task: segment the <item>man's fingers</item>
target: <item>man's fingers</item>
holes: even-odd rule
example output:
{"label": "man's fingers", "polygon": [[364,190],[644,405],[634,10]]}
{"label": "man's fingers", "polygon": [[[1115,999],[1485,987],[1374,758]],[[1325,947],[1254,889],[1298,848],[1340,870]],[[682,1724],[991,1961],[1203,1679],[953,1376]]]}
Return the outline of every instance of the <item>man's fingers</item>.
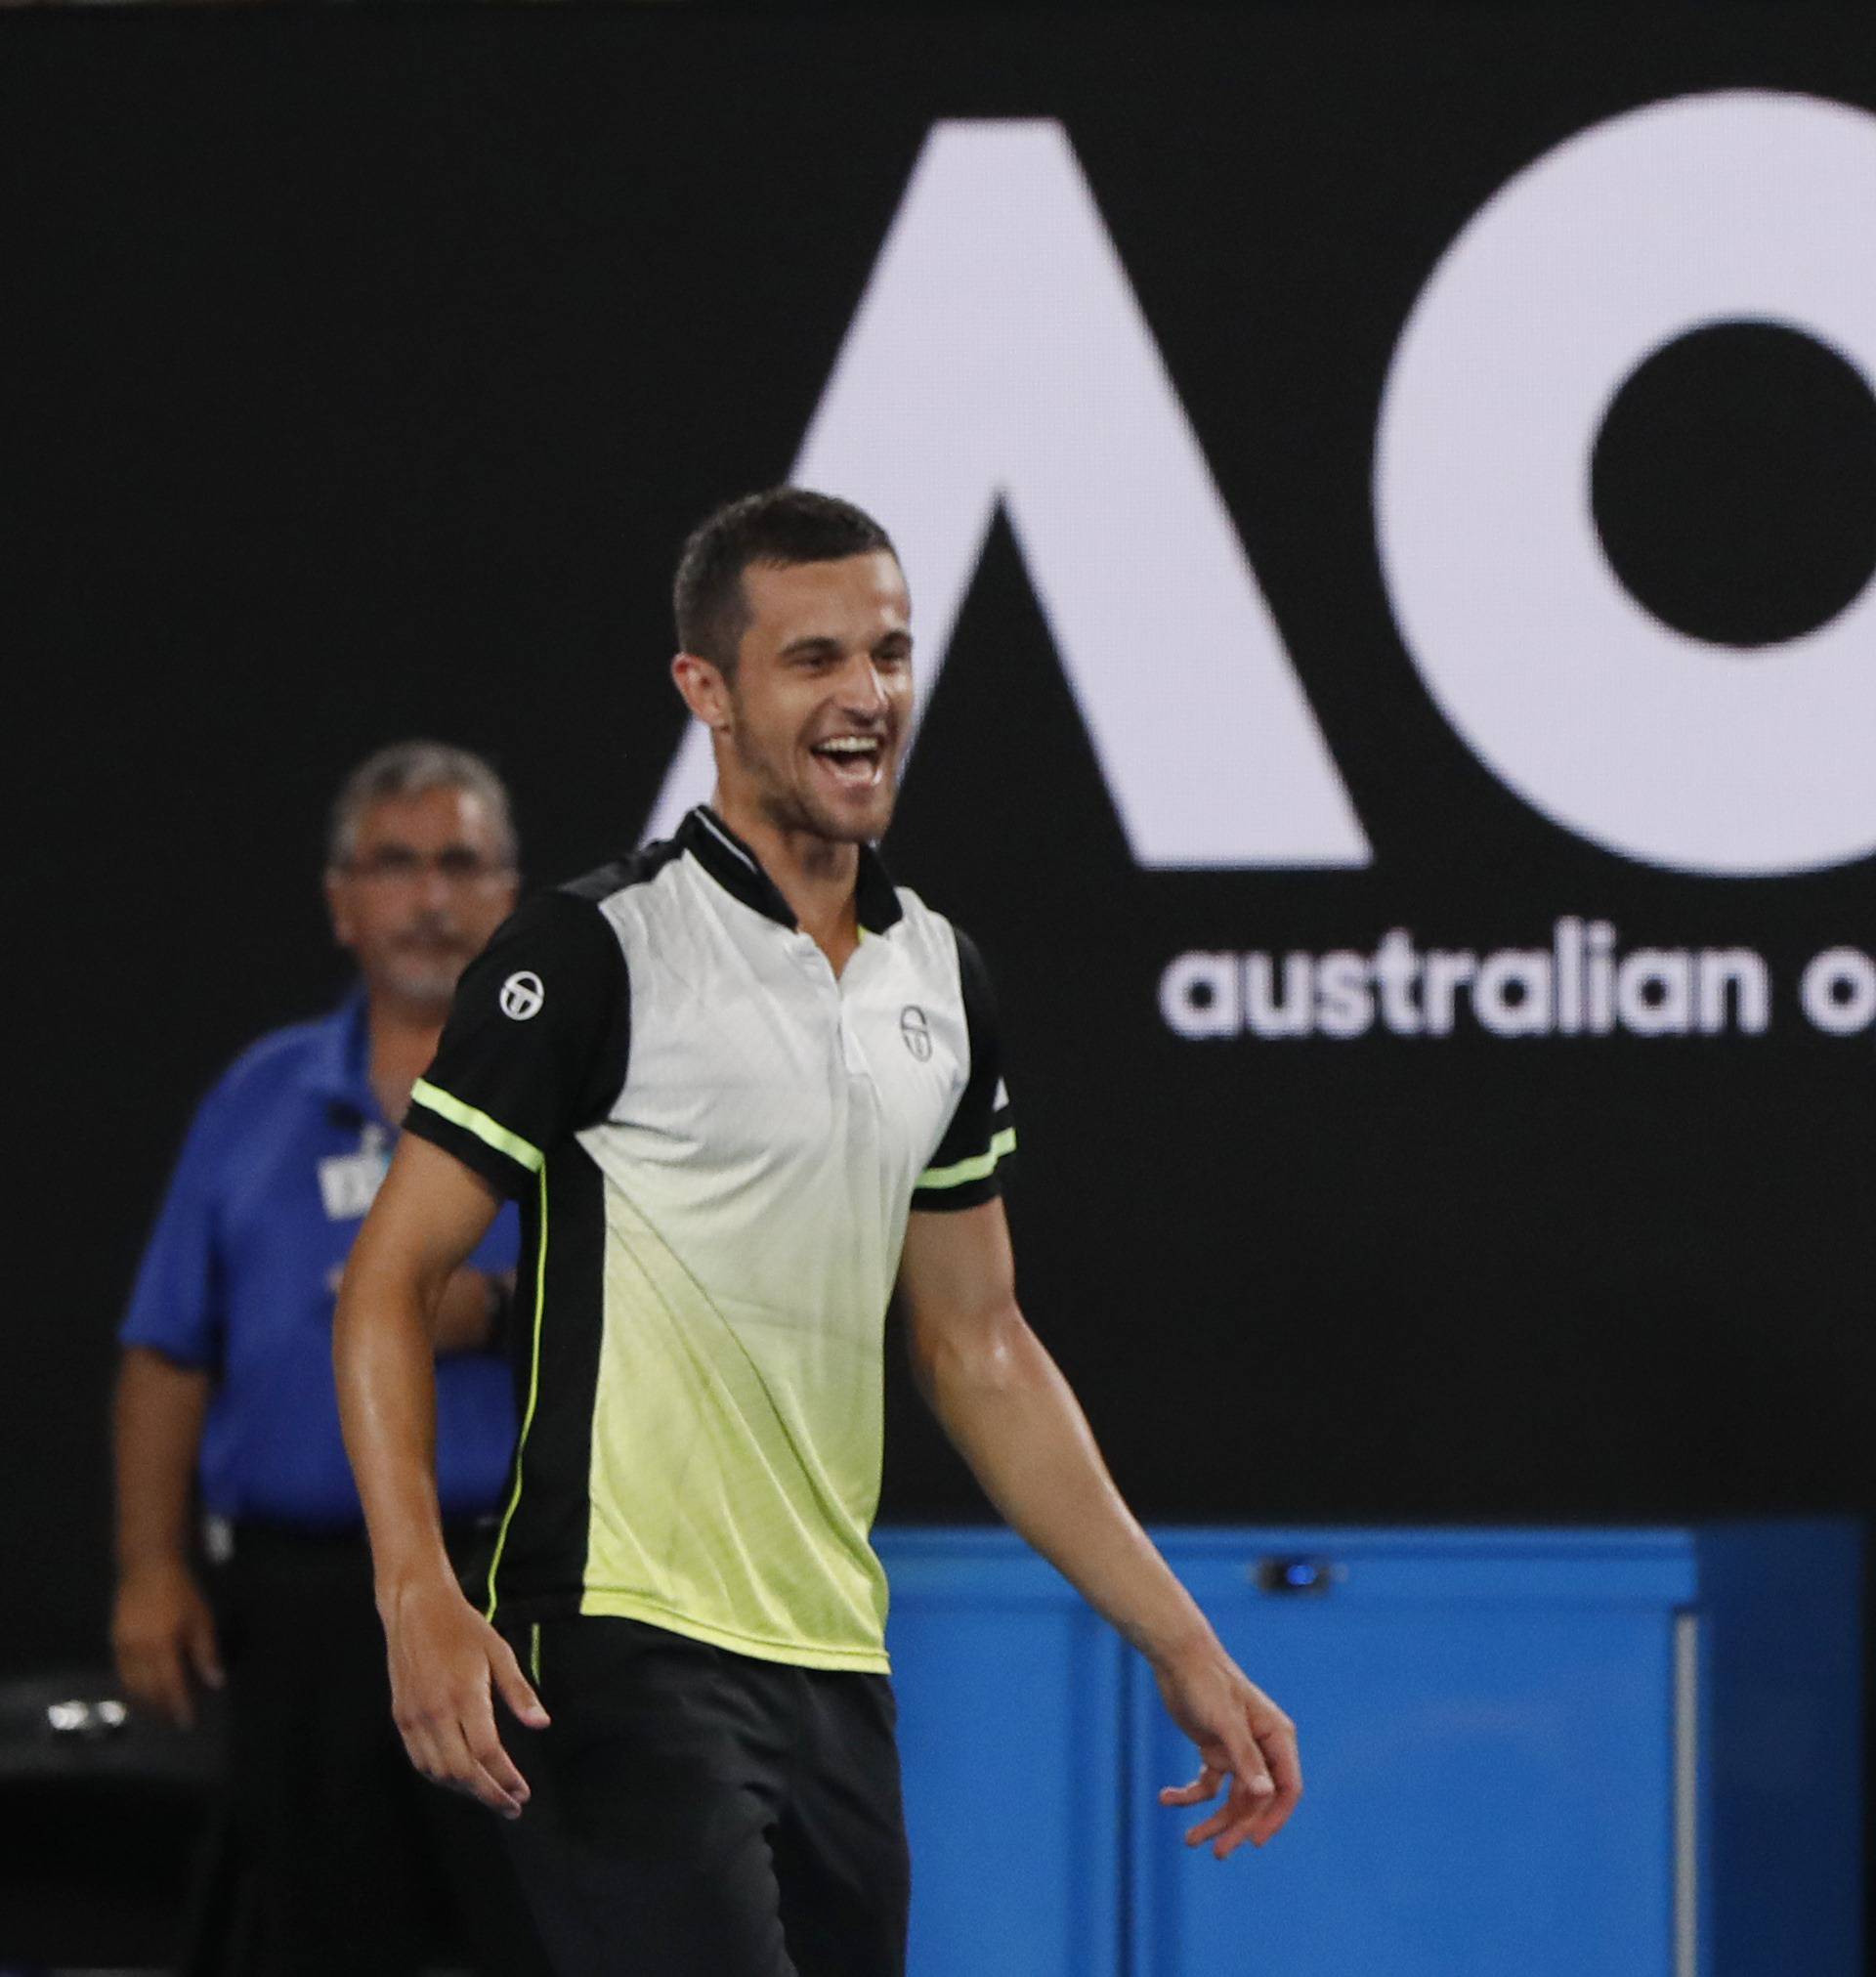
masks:
{"label": "man's fingers", "polygon": [[530,1793],[525,1780],[503,1748],[494,1727],[492,1708],[486,1690],[466,1703],[442,1702],[430,1707],[414,1707],[398,1713],[398,1726],[412,1764],[431,1783],[465,1793],[506,1817],[517,1818]]}
{"label": "man's fingers", "polygon": [[125,1684],[134,1699],[166,1716],[180,1728],[192,1728],[194,1720],[193,1698],[180,1655],[173,1650],[146,1650],[126,1657]]}
{"label": "man's fingers", "polygon": [[453,1586],[413,1586],[390,1603],[386,1618],[395,1718],[415,1766],[431,1781],[467,1793],[505,1817],[516,1818],[530,1795],[526,1780],[510,1759],[496,1728],[495,1694],[525,1725],[544,1727],[548,1719],[509,1647]]}
{"label": "man's fingers", "polygon": [[224,1686],[225,1680],[213,1619],[204,1612],[196,1617],[190,1630],[188,1645],[190,1660],[196,1675],[207,1688],[218,1690]]}
{"label": "man's fingers", "polygon": [[[1215,1858],[1225,1859],[1248,1841],[1256,1841],[1269,1806],[1273,1802],[1274,1788],[1258,1793],[1247,1784],[1234,1790],[1225,1810],[1224,1820],[1212,1841]],[[1267,1776],[1261,1781],[1268,1785]]]}
{"label": "man's fingers", "polygon": [[1259,1742],[1247,1727],[1228,1748],[1229,1768],[1239,1787],[1253,1796],[1260,1799],[1272,1796],[1276,1788]]}
{"label": "man's fingers", "polygon": [[196,1713],[194,1694],[183,1654],[172,1650],[165,1657],[165,1682],[169,1710],[173,1721],[183,1729],[193,1728]]}
{"label": "man's fingers", "polygon": [[442,1762],[427,1729],[419,1724],[400,1722],[399,1726],[407,1755],[414,1769],[429,1782],[440,1784],[447,1784]]}
{"label": "man's fingers", "polygon": [[1286,1824],[1302,1796],[1303,1784],[1298,1741],[1294,1727],[1286,1723],[1264,1734],[1259,1740],[1276,1790],[1258,1810],[1253,1837],[1260,1847]]}
{"label": "man's fingers", "polygon": [[469,1752],[483,1776],[519,1810],[532,1794],[525,1779],[499,1741],[490,1725],[485,1741],[479,1734],[471,1734],[468,1739]]}
{"label": "man's fingers", "polygon": [[533,1689],[528,1682],[512,1650],[497,1637],[497,1652],[490,1654],[490,1670],[496,1690],[511,1712],[529,1728],[546,1728],[550,1719]]}
{"label": "man's fingers", "polygon": [[1197,1847],[1203,1845],[1224,1830],[1233,1819],[1233,1810],[1231,1802],[1225,1804],[1201,1823],[1187,1829],[1184,1837],[1187,1847]]}
{"label": "man's fingers", "polygon": [[1302,1784],[1295,1725],[1262,1691],[1249,1681],[1221,1653],[1196,1668],[1158,1670],[1162,1696],[1172,1719],[1196,1744],[1203,1768],[1194,1784],[1161,1790],[1160,1803],[1170,1806],[1196,1806],[1215,1797],[1222,1780],[1230,1780],[1226,1799],[1185,1832],[1191,1846],[1209,1845],[1221,1860],[1249,1840],[1261,1845],[1283,1827],[1300,1799]]}
{"label": "man's fingers", "polygon": [[115,1654],[117,1679],[127,1698],[135,1704],[149,1706],[155,1703],[156,1698],[150,1686],[149,1668],[145,1655],[121,1644]]}
{"label": "man's fingers", "polygon": [[1292,1790],[1300,1797],[1302,1789],[1302,1779],[1298,1739],[1294,1726],[1285,1721],[1280,1727],[1260,1733],[1258,1741],[1268,1765],[1269,1771],[1280,1790]]}
{"label": "man's fingers", "polygon": [[1236,1775],[1225,1807],[1186,1836],[1189,1844],[1212,1843],[1215,1856],[1222,1861],[1248,1841],[1261,1848],[1285,1825],[1301,1797],[1301,1779],[1294,1729],[1266,1732],[1259,1750],[1259,1769],[1254,1772],[1246,1759],[1246,1775]]}
{"label": "man's fingers", "polygon": [[474,1797],[493,1810],[511,1818],[519,1815],[520,1804],[484,1770],[471,1752],[459,1725],[440,1717],[414,1718],[401,1728],[407,1753],[418,1772],[431,1783]]}
{"label": "man's fingers", "polygon": [[518,1810],[530,1795],[530,1788],[500,1741],[496,1728],[492,1703],[487,1689],[483,1687],[461,1718],[461,1728],[469,1757],[482,1775]]}
{"label": "man's fingers", "polygon": [[1247,1782],[1234,1776],[1224,1803],[1203,1821],[1186,1830],[1184,1837],[1187,1847],[1199,1847],[1211,1843],[1215,1858],[1223,1859],[1255,1834],[1257,1827],[1270,1801],[1268,1794],[1256,1794]]}
{"label": "man's fingers", "polygon": [[1214,1799],[1227,1775],[1231,1782],[1225,1803],[1184,1833],[1187,1846],[1212,1845],[1215,1858],[1224,1859],[1248,1840],[1261,1846],[1286,1823],[1301,1794],[1300,1769],[1294,1730],[1287,1723],[1266,1732],[1260,1741],[1248,1733],[1227,1751],[1222,1764],[1206,1763],[1198,1779],[1185,1786],[1162,1788],[1159,1802],[1169,1806],[1192,1806]]}
{"label": "man's fingers", "polygon": [[1217,1794],[1224,1773],[1209,1764],[1203,1767],[1198,1778],[1184,1785],[1163,1787],[1159,1794],[1160,1803],[1169,1806],[1190,1806],[1208,1801]]}
{"label": "man's fingers", "polygon": [[[457,1724],[452,1733],[439,1738],[446,1763],[446,1772],[442,1782],[473,1796],[480,1802],[509,1819],[519,1818],[523,1802],[492,1776],[473,1750],[461,1726]],[[507,1769],[520,1784],[519,1776],[510,1764]]]}

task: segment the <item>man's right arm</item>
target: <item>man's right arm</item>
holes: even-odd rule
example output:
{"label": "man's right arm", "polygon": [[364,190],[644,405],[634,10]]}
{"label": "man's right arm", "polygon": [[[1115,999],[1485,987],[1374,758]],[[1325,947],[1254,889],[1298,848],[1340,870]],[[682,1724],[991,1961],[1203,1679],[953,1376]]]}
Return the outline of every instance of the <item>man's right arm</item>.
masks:
{"label": "man's right arm", "polygon": [[368,1526],[378,1608],[387,1637],[395,1719],[414,1766],[432,1781],[468,1793],[507,1817],[518,1817],[529,1788],[499,1741],[492,1705],[494,1692],[524,1723],[540,1728],[547,1718],[507,1644],[464,1598],[445,1547],[435,1475],[435,1350],[439,1315],[448,1282],[485,1235],[499,1203],[490,1184],[455,1158],[412,1134],[405,1134],[347,1266],[334,1327],[334,1359],[343,1430]]}
{"label": "man's right arm", "polygon": [[117,1591],[111,1618],[111,1644],[120,1681],[130,1698],[188,1726],[194,1718],[194,1683],[219,1688],[222,1678],[211,1610],[193,1569],[191,1527],[197,1459],[222,1350],[223,1318],[219,1236],[221,1180],[232,1119],[239,1113],[231,1076],[205,1097],[191,1125],[143,1255],[119,1335],[122,1353],[113,1405],[112,1444],[115,1481]]}
{"label": "man's right arm", "polygon": [[[378,1604],[388,1639],[395,1717],[412,1761],[423,1774],[514,1818],[528,1789],[497,1738],[491,1691],[526,1724],[539,1728],[547,1718],[504,1639],[461,1595],[444,1546],[435,1479],[435,1352],[446,1286],[487,1233],[500,1201],[540,1187],[547,1149],[606,1111],[623,1082],[630,1013],[622,952],[612,924],[583,898],[547,892],[523,905],[463,974],[433,1064],[418,1082],[391,1168],[360,1233],[344,1280],[334,1337],[342,1425],[368,1525]],[[516,985],[528,984],[531,997],[517,1005]]]}
{"label": "man's right arm", "polygon": [[194,1682],[219,1689],[223,1679],[211,1611],[191,1564],[189,1526],[196,1461],[213,1381],[208,1371],[181,1364],[147,1347],[131,1345],[123,1352],[113,1405],[117,1584],[110,1637],[119,1679],[131,1699],[166,1714],[184,1728],[194,1722]]}

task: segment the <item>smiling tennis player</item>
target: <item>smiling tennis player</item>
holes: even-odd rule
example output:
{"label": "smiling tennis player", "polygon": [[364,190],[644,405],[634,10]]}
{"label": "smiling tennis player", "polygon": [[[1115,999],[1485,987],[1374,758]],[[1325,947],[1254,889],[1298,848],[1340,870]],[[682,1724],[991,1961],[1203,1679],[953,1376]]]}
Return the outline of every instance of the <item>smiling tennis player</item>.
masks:
{"label": "smiling tennis player", "polygon": [[[1169,1712],[1199,1749],[1200,1774],[1162,1802],[1225,1801],[1187,1835],[1222,1857],[1282,1827],[1302,1789],[1294,1725],[1239,1669],[1118,1494],[1071,1391],[1019,1311],[998,1168],[1014,1144],[989,983],[969,939],[887,876],[874,848],[890,821],[913,705],[911,601],[885,532],[844,501],[787,488],[734,501],[693,534],[677,571],[675,685],[714,744],[716,794],[666,840],[525,903],[469,969],[346,1276],[335,1346],[346,1436],[367,1513],[398,1723],[416,1767],[505,1815],[522,1880],[563,1977],[898,1977],[904,1966],[908,1872],[883,1630],[887,1586],[868,1536],[880,1483],[884,1316],[897,1288],[919,1385],[943,1427],[1001,1512],[1150,1660]],[[508,1196],[524,1210],[521,1442],[480,1610],[459,1589],[441,1539],[432,1466],[432,1320],[441,1289]]]}

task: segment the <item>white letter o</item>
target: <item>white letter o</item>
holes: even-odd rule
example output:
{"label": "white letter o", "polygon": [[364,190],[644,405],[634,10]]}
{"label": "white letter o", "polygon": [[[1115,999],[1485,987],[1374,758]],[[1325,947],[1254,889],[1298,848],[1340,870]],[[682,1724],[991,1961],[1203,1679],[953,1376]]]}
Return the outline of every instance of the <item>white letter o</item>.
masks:
{"label": "white letter o", "polygon": [[1876,585],[1826,624],[1787,643],[1739,655],[1666,626],[1624,589],[1607,563],[1590,509],[1590,455],[1617,389],[1650,353],[1703,324],[1743,320],[1779,322],[1826,344],[1872,381],[1876,361],[1876,116],[1840,104],[1795,95],[1733,91],[1659,103],[1583,131],[1509,181],[1459,235],[1426,285],[1400,337],[1385,391],[1377,442],[1375,499],[1381,560],[1401,636],[1444,716],[1501,781],[1558,825],[1629,858],[1693,872],[1730,875],[1794,873],[1863,857],[1876,846]]}
{"label": "white letter o", "polygon": [[1837,947],[1816,955],[1806,968],[1801,983],[1801,1002],[1813,1027],[1834,1035],[1853,1035],[1876,1021],[1876,965],[1866,953],[1853,947]]}

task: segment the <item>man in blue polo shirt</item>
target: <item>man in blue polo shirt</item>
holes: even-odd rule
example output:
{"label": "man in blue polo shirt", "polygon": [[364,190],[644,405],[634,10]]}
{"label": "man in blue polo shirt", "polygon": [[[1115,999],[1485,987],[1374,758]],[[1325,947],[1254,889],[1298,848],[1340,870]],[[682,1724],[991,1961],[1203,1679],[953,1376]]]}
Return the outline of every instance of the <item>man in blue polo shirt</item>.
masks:
{"label": "man in blue polo shirt", "polygon": [[[124,1325],[115,1411],[118,1585],[111,1639],[129,1696],[189,1725],[201,1686],[229,1686],[233,1809],[254,1927],[236,1954],[243,1972],[412,1973],[425,1966],[439,1913],[451,1909],[489,1972],[537,1968],[488,1823],[416,1784],[388,1723],[388,1690],[359,1500],[342,1442],[331,1365],[333,1301],[356,1232],[381,1180],[415,1078],[431,1057],[458,976],[516,901],[516,847],[505,789],[485,762],[464,752],[419,741],[380,751],[352,775],[333,809],[325,882],[336,939],[357,961],[360,982],[333,1013],[264,1036],[238,1058],[200,1104],[149,1240]],[[499,1501],[516,1430],[509,1373],[495,1346],[519,1245],[513,1214],[498,1221],[451,1282],[437,1324],[437,1453],[446,1519],[463,1551]],[[213,1607],[192,1564],[196,1492],[221,1568]]]}

